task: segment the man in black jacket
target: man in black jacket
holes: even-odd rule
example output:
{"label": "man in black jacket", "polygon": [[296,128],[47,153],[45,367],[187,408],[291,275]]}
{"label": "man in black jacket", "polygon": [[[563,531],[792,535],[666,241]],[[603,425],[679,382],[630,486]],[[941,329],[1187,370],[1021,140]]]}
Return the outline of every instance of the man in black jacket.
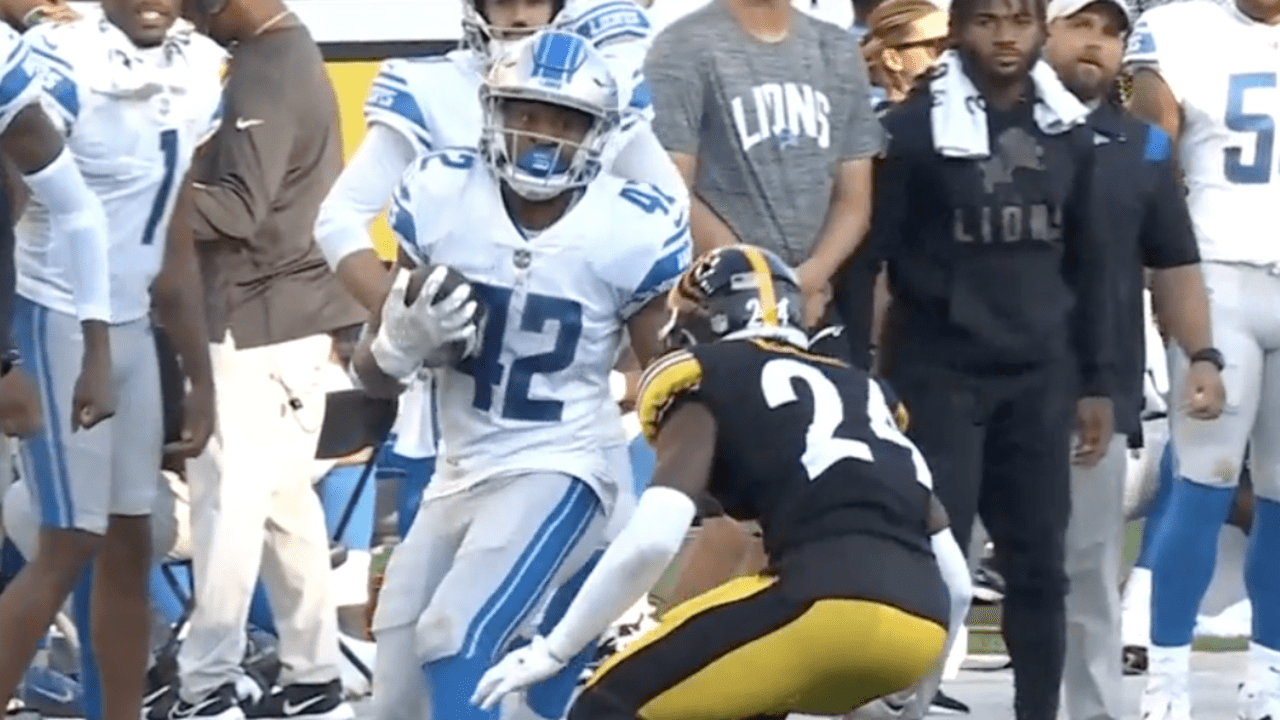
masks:
{"label": "man in black jacket", "polygon": [[1007,580],[1003,631],[1015,672],[1015,708],[1017,720],[1049,720],[1056,717],[1064,654],[1064,538],[1069,516],[1072,417],[1079,415],[1078,459],[1093,464],[1109,444],[1112,423],[1109,306],[1104,238],[1086,227],[1094,139],[1083,123],[1087,110],[1063,88],[1050,68],[1036,64],[1045,35],[1045,6],[1037,0],[957,0],[951,6],[951,35],[957,49],[944,54],[928,82],[883,120],[893,139],[877,172],[873,235],[887,266],[892,301],[883,335],[880,363],[911,415],[909,434],[924,453],[962,549],[967,547],[973,519],[979,512],[997,547],[997,565]]}
{"label": "man in black jacket", "polygon": [[1183,404],[1194,417],[1207,420],[1221,413],[1225,395],[1211,337],[1208,305],[1199,263],[1199,249],[1175,168],[1174,144],[1163,131],[1130,115],[1118,102],[1116,83],[1130,21],[1128,7],[1120,0],[1053,0],[1048,7],[1049,32],[1044,55],[1074,95],[1094,108],[1090,117],[1095,134],[1094,217],[1108,224],[1115,322],[1116,380],[1113,397],[1117,433],[1101,462],[1092,468],[1072,468],[1072,516],[1067,535],[1067,571],[1070,589],[1067,600],[1068,637],[1064,689],[1069,720],[1119,719],[1123,714],[1119,574],[1124,520],[1125,447],[1140,447],[1144,368],[1143,267],[1149,269],[1153,299],[1163,326],[1189,357],[1204,358],[1191,366]]}

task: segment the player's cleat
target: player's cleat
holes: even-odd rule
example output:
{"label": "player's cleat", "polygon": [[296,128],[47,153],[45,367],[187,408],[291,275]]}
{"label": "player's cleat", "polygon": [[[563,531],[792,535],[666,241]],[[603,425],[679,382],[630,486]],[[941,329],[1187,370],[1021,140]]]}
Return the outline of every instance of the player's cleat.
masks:
{"label": "player's cleat", "polygon": [[958,700],[947,695],[939,689],[935,695],[930,707],[930,715],[950,715],[969,714],[970,710],[968,705]]}
{"label": "player's cleat", "polygon": [[144,716],[150,715],[153,708],[162,713],[166,713],[177,697],[177,684],[173,673],[163,671],[160,664],[158,664],[149,669],[145,678],[144,692],[142,700],[142,707]]}
{"label": "player's cleat", "polygon": [[1142,675],[1146,674],[1148,667],[1148,655],[1147,648],[1143,646],[1133,645],[1127,645],[1123,647],[1122,656],[1122,663],[1124,675],[1129,676]]}
{"label": "player's cleat", "polygon": [[245,714],[247,718],[266,720],[353,720],[355,716],[353,709],[345,701],[340,681],[335,680],[328,683],[316,684],[295,684],[275,689],[256,704],[246,709]]}
{"label": "player's cleat", "polygon": [[240,706],[234,683],[227,683],[208,695],[193,702],[188,702],[179,696],[164,709],[157,702],[146,715],[146,720],[243,720],[244,713]]}
{"label": "player's cleat", "polygon": [[35,713],[44,718],[84,718],[83,694],[80,683],[73,679],[55,670],[39,666],[28,667],[16,694],[25,711]]}

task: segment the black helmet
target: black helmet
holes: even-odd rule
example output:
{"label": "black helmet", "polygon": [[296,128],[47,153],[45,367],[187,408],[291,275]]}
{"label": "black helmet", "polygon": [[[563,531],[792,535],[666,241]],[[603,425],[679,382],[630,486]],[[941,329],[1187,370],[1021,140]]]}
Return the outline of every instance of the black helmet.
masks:
{"label": "black helmet", "polygon": [[761,337],[783,341],[804,349],[808,344],[802,321],[803,299],[795,272],[773,252],[753,246],[738,244],[717,248],[699,257],[672,288],[668,300],[671,316],[662,333],[663,341],[670,347],[684,347],[726,339]]}

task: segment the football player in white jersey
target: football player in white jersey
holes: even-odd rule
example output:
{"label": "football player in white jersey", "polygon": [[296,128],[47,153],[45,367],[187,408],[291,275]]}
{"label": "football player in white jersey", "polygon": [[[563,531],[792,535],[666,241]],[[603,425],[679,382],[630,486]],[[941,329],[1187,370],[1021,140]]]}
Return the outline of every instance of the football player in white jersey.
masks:
{"label": "football player in white jersey", "polygon": [[[366,100],[367,134],[318,213],[316,239],[344,286],[373,313],[380,308],[387,289],[387,275],[368,237],[367,226],[384,208],[406,168],[423,152],[450,147],[474,147],[479,139],[482,116],[477,94],[484,69],[501,47],[552,23],[585,37],[606,56],[629,100],[622,128],[606,153],[606,166],[624,178],[676,187],[679,175],[647,124],[653,112],[640,73],[652,29],[645,12],[630,0],[520,0],[463,0],[463,47],[444,56],[386,60]],[[416,499],[434,467],[435,442],[429,380],[414,382],[401,399],[389,462],[406,471],[399,510],[403,524],[416,509]]]}
{"label": "football player in white jersey", "polygon": [[[368,391],[392,393],[430,357],[436,364],[441,456],[408,537],[392,556],[372,627],[379,646],[375,675],[375,713],[379,720],[420,720],[430,702],[430,717],[457,719],[496,717],[468,703],[480,677],[514,637],[528,629],[549,592],[579,571],[603,542],[606,522],[631,480],[611,473],[606,449],[616,428],[601,422],[601,407],[611,403],[609,377],[625,331],[642,362],[657,353],[657,331],[665,320],[661,296],[689,264],[692,250],[686,202],[668,188],[601,174],[601,158],[619,121],[617,84],[605,60],[575,33],[546,31],[510,48],[491,68],[482,91],[483,127],[479,150],[444,150],[424,155],[396,192],[390,220],[409,264],[449,266],[468,279],[443,299],[436,297],[446,272],[434,269],[412,303],[406,303],[407,271],[399,271],[371,342],[364,344],[354,363]],[[528,695],[529,707],[543,717],[558,718],[569,698],[540,698],[537,688]],[[453,340],[463,340],[472,350],[460,363],[446,364]],[[477,330],[472,292],[481,300],[484,319]]]}
{"label": "football player in white jersey", "polygon": [[[72,406],[65,409],[75,427],[91,427],[114,411],[110,382],[110,351],[106,328],[110,310],[105,217],[100,201],[89,191],[57,131],[40,108],[39,67],[28,44],[8,25],[1,25],[0,38],[0,149],[21,173],[27,188],[49,208],[50,221],[57,226],[72,273],[75,313],[82,323],[85,340],[81,377],[75,389]],[[0,346],[0,432],[21,437],[35,430],[42,420],[37,391],[22,368],[19,354],[8,345],[9,318],[5,318]],[[13,293],[12,265],[6,266],[5,306]]]}
{"label": "football player in white jersey", "polygon": [[1211,578],[1219,530],[1232,502],[1246,445],[1252,438],[1251,459],[1256,505],[1244,576],[1254,611],[1248,673],[1241,688],[1239,717],[1248,720],[1280,717],[1280,577],[1274,561],[1280,554],[1280,377],[1280,246],[1274,235],[1280,215],[1280,150],[1276,143],[1276,126],[1280,113],[1280,3],[1275,0],[1237,0],[1231,5],[1194,0],[1152,8],[1138,21],[1129,42],[1125,60],[1133,75],[1133,110],[1179,140],[1179,158],[1201,254],[1210,305],[1214,343],[1219,350],[1172,358],[1171,377],[1175,388],[1211,365],[1222,367],[1228,407],[1216,420],[1195,420],[1182,411],[1171,411],[1171,433],[1179,476],[1171,488],[1166,518],[1151,542],[1152,618],[1148,685],[1142,701],[1146,720],[1186,720],[1191,714],[1188,684],[1190,644],[1199,606]]}
{"label": "football player in white jersey", "polygon": [[[194,242],[183,217],[188,201],[187,171],[195,148],[218,127],[223,51],[210,40],[176,24],[178,0],[103,0],[103,16],[35,27],[26,38],[45,75],[42,104],[62,133],[79,169],[106,209],[109,239],[111,380],[118,400],[115,416],[88,430],[77,431],[61,409],[69,404],[84,341],[75,316],[73,271],[46,202],[34,197],[17,224],[18,297],[15,315],[16,340],[36,374],[46,416],[44,428],[23,442],[24,475],[40,510],[42,530],[36,555],[8,589],[0,613],[0,696],[12,692],[40,637],[88,563],[94,562],[93,644],[102,678],[104,719],[138,719],[149,645],[148,580],[151,565],[149,521],[163,449],[185,457],[199,453],[212,431],[213,390]],[[152,308],[172,338],[191,388],[186,399],[183,440],[164,449],[157,351],[151,321]]]}

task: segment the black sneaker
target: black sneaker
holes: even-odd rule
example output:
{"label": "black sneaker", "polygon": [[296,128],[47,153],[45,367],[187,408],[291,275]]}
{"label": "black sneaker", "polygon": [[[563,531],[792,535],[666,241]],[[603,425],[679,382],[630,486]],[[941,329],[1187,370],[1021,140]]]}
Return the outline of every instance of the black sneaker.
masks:
{"label": "black sneaker", "polygon": [[167,703],[168,707],[162,707],[162,703],[154,703],[146,715],[147,720],[242,720],[245,716],[239,705],[234,683],[228,683],[195,702],[188,702],[175,693],[171,702]]}
{"label": "black sneaker", "polygon": [[173,680],[172,676],[161,671],[158,665],[149,669],[146,676],[142,704],[144,714],[150,714],[151,708],[159,708],[158,712],[167,714],[169,707],[177,700],[177,684]]}
{"label": "black sneaker", "polygon": [[322,684],[294,684],[275,689],[259,702],[246,710],[245,717],[257,720],[353,720],[355,716],[352,707],[344,701],[341,681],[336,680]]}
{"label": "black sneaker", "polygon": [[1148,653],[1146,647],[1133,645],[1127,645],[1123,647],[1122,656],[1122,662],[1124,675],[1129,676],[1143,675],[1147,673],[1148,667]]}
{"label": "black sneaker", "polygon": [[940,690],[936,692],[930,708],[930,714],[969,714],[970,710],[969,706],[962,702],[945,694]]}

